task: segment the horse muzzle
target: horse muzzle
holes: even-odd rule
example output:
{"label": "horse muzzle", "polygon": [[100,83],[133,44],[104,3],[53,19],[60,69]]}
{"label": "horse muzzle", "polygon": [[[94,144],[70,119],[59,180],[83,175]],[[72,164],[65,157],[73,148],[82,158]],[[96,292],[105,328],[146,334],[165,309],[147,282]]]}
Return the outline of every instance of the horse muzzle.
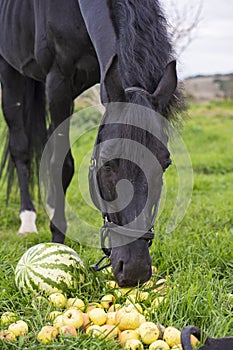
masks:
{"label": "horse muzzle", "polygon": [[133,287],[144,283],[150,279],[152,274],[151,262],[151,258],[149,253],[149,249],[148,242],[143,239],[138,239],[128,244],[113,248],[112,247],[110,258],[113,269],[115,279],[120,287]]}

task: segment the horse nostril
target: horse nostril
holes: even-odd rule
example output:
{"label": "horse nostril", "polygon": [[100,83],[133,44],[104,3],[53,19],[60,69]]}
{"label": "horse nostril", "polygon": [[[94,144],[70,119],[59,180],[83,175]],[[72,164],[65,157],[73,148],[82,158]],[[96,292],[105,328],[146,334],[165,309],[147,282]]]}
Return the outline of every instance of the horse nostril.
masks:
{"label": "horse nostril", "polygon": [[119,273],[123,273],[123,268],[124,264],[123,261],[120,261],[119,264]]}

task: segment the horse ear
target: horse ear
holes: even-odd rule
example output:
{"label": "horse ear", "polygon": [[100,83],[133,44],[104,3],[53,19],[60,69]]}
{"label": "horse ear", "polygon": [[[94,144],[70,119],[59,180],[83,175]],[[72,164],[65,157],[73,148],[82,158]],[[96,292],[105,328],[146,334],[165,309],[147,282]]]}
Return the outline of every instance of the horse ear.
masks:
{"label": "horse ear", "polygon": [[169,101],[174,93],[177,87],[177,83],[178,79],[177,78],[176,65],[176,61],[174,60],[169,63],[166,67],[163,75],[155,91],[152,96],[156,100],[157,104],[164,106],[166,106]]}
{"label": "horse ear", "polygon": [[117,55],[116,55],[111,58],[111,59],[106,70],[101,90],[102,100],[103,103],[122,101],[124,96],[124,91],[123,89],[118,66],[118,62]]}

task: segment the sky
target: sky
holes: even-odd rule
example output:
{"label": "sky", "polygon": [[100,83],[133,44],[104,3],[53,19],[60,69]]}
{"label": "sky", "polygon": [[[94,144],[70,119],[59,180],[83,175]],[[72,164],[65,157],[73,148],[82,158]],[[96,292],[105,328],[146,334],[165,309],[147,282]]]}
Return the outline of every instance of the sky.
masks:
{"label": "sky", "polygon": [[[220,73],[233,73],[233,0],[200,0],[202,5],[201,20],[194,34],[194,39],[191,43],[179,57],[179,75],[183,78],[200,74],[206,75]],[[175,7],[177,5],[181,14],[187,5],[189,10],[192,5],[197,7],[198,0],[174,0]],[[167,13],[167,16],[171,23],[173,22],[173,17],[172,0],[161,0],[161,2],[166,9]],[[187,22],[190,22],[188,15],[187,17]]]}

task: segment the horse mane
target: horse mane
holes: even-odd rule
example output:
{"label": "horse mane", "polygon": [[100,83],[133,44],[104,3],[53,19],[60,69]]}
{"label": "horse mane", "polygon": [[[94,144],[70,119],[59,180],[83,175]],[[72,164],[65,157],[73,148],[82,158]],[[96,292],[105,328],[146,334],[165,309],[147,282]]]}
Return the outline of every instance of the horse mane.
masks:
{"label": "horse mane", "polygon": [[[158,1],[156,0],[108,0],[108,4],[112,20],[115,30],[117,38],[117,52],[119,67],[123,88],[135,86],[143,88],[150,93],[154,92],[164,72],[165,68],[170,61],[174,59],[174,54],[170,38],[167,30],[168,25],[162,9]],[[164,111],[159,111],[168,119],[175,120],[178,112],[181,106],[180,99],[181,94],[177,91],[166,107]],[[129,102],[137,103],[148,106],[145,96],[138,94],[131,94],[131,98]]]}

